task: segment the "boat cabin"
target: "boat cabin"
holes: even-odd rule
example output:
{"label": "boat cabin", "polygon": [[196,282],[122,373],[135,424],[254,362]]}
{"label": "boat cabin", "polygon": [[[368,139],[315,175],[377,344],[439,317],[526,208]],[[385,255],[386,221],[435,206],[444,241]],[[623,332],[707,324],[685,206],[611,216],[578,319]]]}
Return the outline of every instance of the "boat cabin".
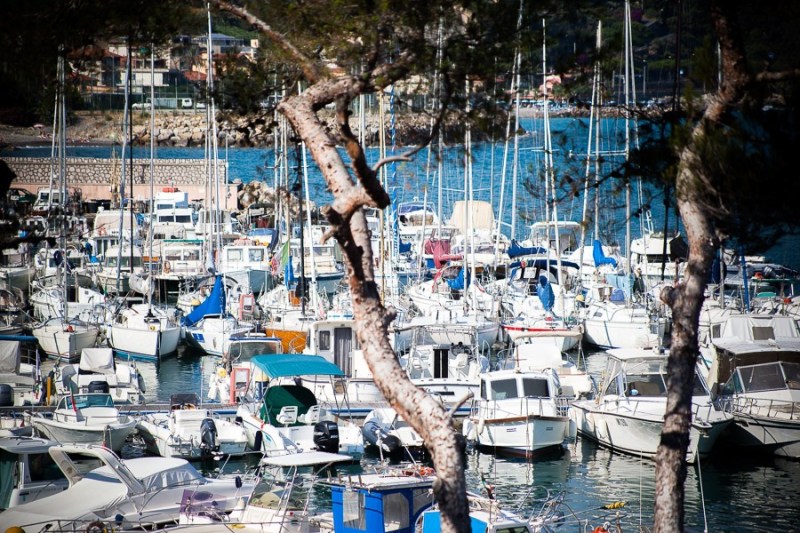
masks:
{"label": "boat cabin", "polygon": [[361,474],[357,479],[347,478],[321,482],[331,487],[335,531],[345,533],[376,532],[387,532],[410,533],[414,532],[417,518],[433,504],[432,486],[435,476],[428,472],[415,468],[388,474]]}
{"label": "boat cabin", "polygon": [[28,437],[5,437],[0,439],[0,511],[62,491],[69,486],[66,478],[48,453],[49,448],[58,443],[47,439]]}

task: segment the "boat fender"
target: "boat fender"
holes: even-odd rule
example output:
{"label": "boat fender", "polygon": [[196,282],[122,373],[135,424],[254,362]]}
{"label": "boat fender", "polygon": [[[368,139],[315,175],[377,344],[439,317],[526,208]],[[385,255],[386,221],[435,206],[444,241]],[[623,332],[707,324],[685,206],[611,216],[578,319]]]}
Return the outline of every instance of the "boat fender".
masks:
{"label": "boat fender", "polygon": [[482,416],[477,422],[476,431],[476,440],[478,439],[483,432],[485,425],[485,420]]}
{"label": "boat fender", "polygon": [[85,532],[88,533],[107,533],[107,529],[104,523],[100,521],[93,521],[86,527]]}
{"label": "boat fender", "polygon": [[0,384],[0,407],[10,407],[14,405],[14,400],[13,387],[8,384]]}
{"label": "boat fender", "polygon": [[255,451],[262,451],[262,446],[263,436],[261,431],[258,431],[255,433],[253,449]]}

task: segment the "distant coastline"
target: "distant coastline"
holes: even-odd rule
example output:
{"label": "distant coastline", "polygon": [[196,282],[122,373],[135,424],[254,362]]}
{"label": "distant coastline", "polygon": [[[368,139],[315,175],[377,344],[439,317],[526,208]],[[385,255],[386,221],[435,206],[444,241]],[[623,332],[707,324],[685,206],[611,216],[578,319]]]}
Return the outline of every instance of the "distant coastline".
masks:
{"label": "distant coastline", "polygon": [[[199,110],[185,111],[166,110],[157,112],[155,119],[155,133],[158,146],[190,147],[205,145],[205,113]],[[75,121],[67,127],[67,145],[109,145],[122,143],[122,111],[80,111],[75,113]],[[273,145],[271,116],[263,115],[234,116],[221,113],[217,116],[221,142],[227,141],[231,146],[250,147],[267,147]],[[0,124],[0,149],[7,151],[26,146],[48,146],[52,144],[52,127],[43,123],[30,126],[13,126]],[[404,145],[413,145],[426,140],[430,128],[430,116],[425,113],[401,113],[395,123],[397,142]],[[150,115],[135,110],[132,115],[133,128],[133,145],[150,145]],[[550,112],[551,117],[579,117],[588,116],[588,109],[574,106],[555,106]],[[377,145],[380,126],[378,116],[374,114],[366,118],[366,136],[368,145]],[[463,125],[456,118],[445,124],[446,136],[452,139],[460,138]],[[541,116],[541,108],[522,107],[519,115],[526,118]],[[619,108],[608,109],[605,115],[614,116],[619,114]],[[332,113],[324,112],[323,119],[333,121]],[[355,130],[357,121],[353,120]]]}

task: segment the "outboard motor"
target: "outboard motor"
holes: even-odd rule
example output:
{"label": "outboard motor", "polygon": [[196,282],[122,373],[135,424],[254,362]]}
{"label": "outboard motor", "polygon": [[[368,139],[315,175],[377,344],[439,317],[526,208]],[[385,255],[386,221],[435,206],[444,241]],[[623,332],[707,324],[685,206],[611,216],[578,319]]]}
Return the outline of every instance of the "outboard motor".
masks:
{"label": "outboard motor", "polygon": [[219,447],[217,443],[217,429],[214,420],[210,418],[204,418],[201,423],[201,448],[204,454],[209,454],[218,451]]}
{"label": "outboard motor", "polygon": [[338,425],[332,421],[327,420],[325,421],[320,421],[314,425],[313,437],[313,441],[318,450],[331,453],[338,453],[339,449],[339,438]]}
{"label": "outboard motor", "polygon": [[14,405],[14,400],[13,387],[8,384],[0,384],[0,407],[10,407]]}
{"label": "outboard motor", "polygon": [[402,450],[402,444],[399,438],[393,435],[388,434],[382,426],[373,420],[369,420],[362,426],[362,434],[366,442],[371,445],[379,448],[383,454],[393,456]]}
{"label": "outboard motor", "polygon": [[109,385],[107,381],[91,381],[88,385],[87,389],[88,393],[109,393]]}

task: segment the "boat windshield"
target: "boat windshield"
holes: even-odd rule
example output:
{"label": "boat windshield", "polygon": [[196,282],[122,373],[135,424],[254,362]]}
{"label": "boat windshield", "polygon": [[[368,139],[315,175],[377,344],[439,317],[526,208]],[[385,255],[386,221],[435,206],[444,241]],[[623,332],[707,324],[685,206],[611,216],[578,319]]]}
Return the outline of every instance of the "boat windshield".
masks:
{"label": "boat windshield", "polygon": [[735,392],[754,392],[785,389],[788,385],[791,388],[800,388],[800,366],[795,363],[787,363],[775,362],[738,368],[733,380],[733,384],[729,383],[726,387],[726,392],[730,392],[731,385]]}
{"label": "boat windshield", "polygon": [[90,407],[114,407],[112,396],[111,395],[105,394],[90,394],[88,395],[78,395],[65,397],[63,400],[65,409],[82,409]]}
{"label": "boat windshield", "polygon": [[228,358],[233,361],[249,361],[254,355],[269,354],[282,353],[282,346],[280,340],[276,339],[268,339],[255,341],[251,339],[240,341],[232,338],[228,354]]}

